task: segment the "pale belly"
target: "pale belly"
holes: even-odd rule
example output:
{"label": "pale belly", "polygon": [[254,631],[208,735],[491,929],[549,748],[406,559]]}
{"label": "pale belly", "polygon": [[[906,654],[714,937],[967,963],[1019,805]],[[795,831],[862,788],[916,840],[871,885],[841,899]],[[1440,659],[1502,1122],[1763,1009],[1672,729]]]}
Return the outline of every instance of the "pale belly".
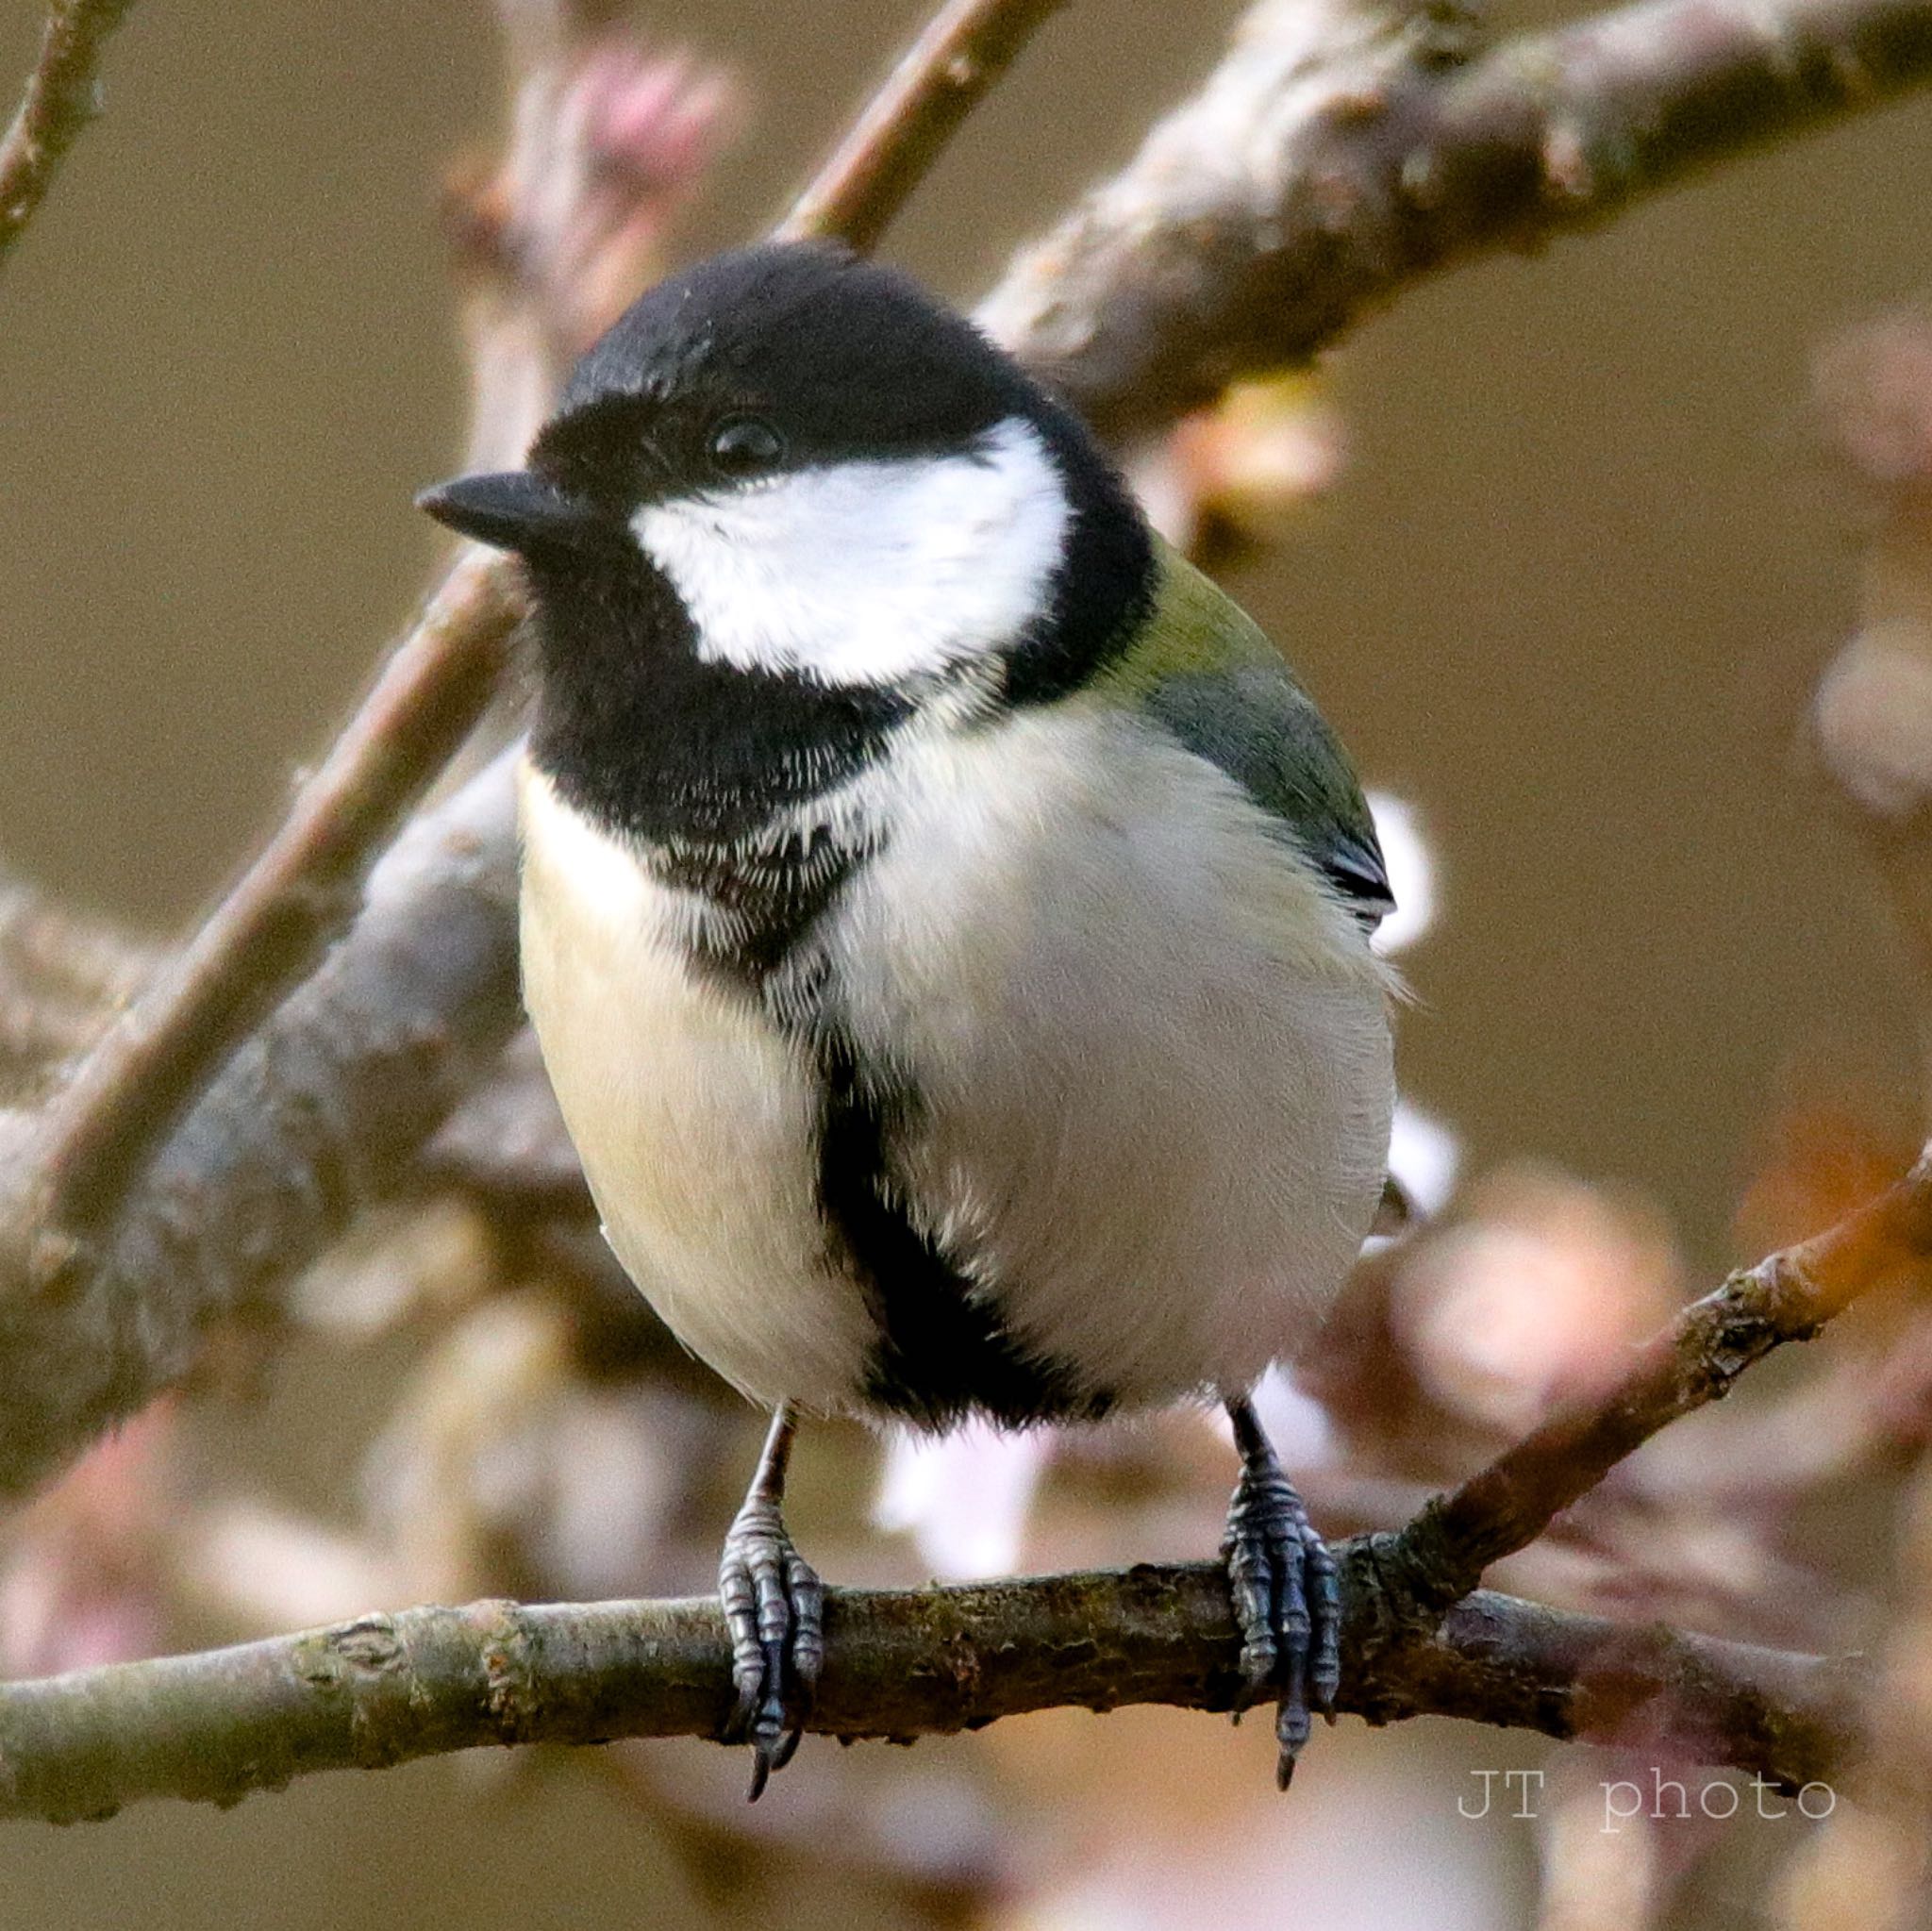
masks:
{"label": "pale belly", "polygon": [[925,1127],[905,1161],[908,1189],[927,1204],[950,1251],[973,1256],[1021,1340],[1130,1405],[1247,1388],[1270,1361],[1306,1347],[1360,1250],[1383,1190],[1393,1093],[1389,981],[1353,920],[1254,805],[1216,770],[1114,710],[1068,707],[1016,716],[1002,730],[930,746],[914,797],[879,858],[855,884],[831,942],[835,981],[849,988],[846,1022],[858,1044],[891,1051],[924,1096]]}
{"label": "pale belly", "polygon": [[[1248,1385],[1270,1359],[1304,1345],[1357,1252],[1382,1190],[1392,1089],[1385,981],[1350,919],[1220,774],[1110,713],[1062,708],[909,752],[886,847],[836,904],[823,933],[840,1023],[858,1044],[908,1073],[923,1103],[900,1166],[924,1228],[993,1293],[1016,1339],[1127,1405]],[[824,1409],[858,1407],[878,1332],[818,1209],[816,1080],[809,1056],[747,999],[688,970],[680,943],[691,909],[526,774],[524,947],[526,998],[558,1097],[618,1257],[680,1339],[751,1395]]]}
{"label": "pale belly", "polygon": [[845,1407],[861,1377],[874,1336],[859,1290],[837,1264],[816,1201],[817,1092],[807,1058],[750,1002],[691,972],[679,940],[690,919],[679,894],[654,883],[625,851],[561,804],[546,781],[525,766],[519,784],[525,852],[521,924],[525,996],[553,1085],[615,1254],[674,1334],[731,1382],[767,1405],[788,1398],[824,1412]]}

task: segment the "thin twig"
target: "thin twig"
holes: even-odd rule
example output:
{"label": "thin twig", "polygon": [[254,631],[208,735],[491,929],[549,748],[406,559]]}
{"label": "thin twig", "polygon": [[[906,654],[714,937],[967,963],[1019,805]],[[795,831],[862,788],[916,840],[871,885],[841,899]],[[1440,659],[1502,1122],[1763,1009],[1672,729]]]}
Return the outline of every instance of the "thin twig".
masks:
{"label": "thin twig", "polygon": [[[83,1821],[156,1795],[225,1804],[322,1769],[382,1767],[476,1745],[721,1734],[732,1706],[729,1645],[716,1601],[417,1608],[248,1645],[0,1686],[0,1816]],[[1238,1691],[1237,1645],[1223,1569],[1202,1564],[1024,1579],[905,1592],[832,1590],[826,1601],[827,1658],[809,1727],[840,1738],[903,1738],[967,1729],[1028,1710],[1151,1704],[1226,1711]],[[1828,1775],[1844,1752],[1844,1670],[1831,1661],[1652,1628],[1636,1630],[1483,1591],[1460,1606],[1441,1627],[1377,1653],[1371,1673],[1351,1673],[1342,1705],[1378,1721],[1442,1713],[1567,1738],[1620,1727],[1641,1714],[1676,1755],[1742,1770],[1790,1790]]]}
{"label": "thin twig", "polygon": [[1452,6],[1374,8],[1346,0],[1261,0],[1207,87],[1155,128],[1130,164],[1015,262],[979,316],[1025,360],[1055,378],[1090,421],[1111,438],[1159,427],[1215,396],[1232,378],[1304,359],[1422,278],[1500,247],[1526,249],[1601,222],[1722,160],[1874,108],[1932,78],[1932,8],[1923,0],[1650,0],[1507,42],[1475,58],[1466,21]]}
{"label": "thin twig", "polygon": [[1376,1562],[1423,1612],[1440,1609],[1474,1589],[1488,1566],[1525,1547],[1628,1455],[1668,1423],[1726,1394],[1743,1370],[1784,1343],[1808,1338],[1859,1295],[1932,1259],[1932,1148],[1904,1179],[1829,1230],[1737,1273],[1642,1346],[1619,1385],[1604,1396],[1557,1411],[1448,1496],[1432,1501],[1407,1527],[1391,1536],[1372,1539]]}
{"label": "thin twig", "polygon": [[999,80],[1041,25],[1066,0],[950,0],[928,24],[795,203],[775,233],[782,239],[838,238],[860,252],[870,251],[976,104]]}
{"label": "thin twig", "polygon": [[97,111],[98,69],[107,42],[132,7],[133,0],[57,0],[45,25],[40,54],[12,121],[0,143],[0,270],[45,197],[65,157]]}

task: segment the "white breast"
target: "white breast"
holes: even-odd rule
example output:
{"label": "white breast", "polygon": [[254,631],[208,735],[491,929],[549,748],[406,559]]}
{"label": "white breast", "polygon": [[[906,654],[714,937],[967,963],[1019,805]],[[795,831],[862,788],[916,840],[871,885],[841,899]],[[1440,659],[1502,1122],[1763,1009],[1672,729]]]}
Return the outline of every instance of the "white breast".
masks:
{"label": "white breast", "polygon": [[1393,1094],[1386,980],[1357,927],[1245,795],[1217,771],[1117,711],[1070,703],[912,753],[888,846],[843,902],[828,944],[858,1042],[907,1065],[925,1102],[926,1128],[907,1178],[958,1253],[978,1257],[1022,1337],[1128,1400],[1165,1400],[1197,1388],[1239,1389],[1306,1340],[1358,1252],[1382,1190]]}
{"label": "white breast", "polygon": [[858,1379],[874,1334],[856,1287],[832,1266],[816,1204],[816,1094],[801,1054],[746,1001],[692,975],[684,960],[696,909],[688,896],[655,883],[627,850],[564,805],[547,780],[525,763],[519,782],[524,854],[522,936],[525,995],[558,1097],[616,1256],[680,1340],[738,1386],[767,1404],[789,1396],[819,1410],[842,1407]]}
{"label": "white breast", "polygon": [[[892,772],[865,778],[833,810],[887,816],[886,846],[836,903],[822,940],[854,1042],[910,1074],[924,1117],[904,1179],[918,1215],[999,1297],[1020,1337],[1128,1402],[1162,1402],[1199,1389],[1239,1389],[1306,1342],[1360,1247],[1381,1192],[1393,1096],[1386,983],[1358,929],[1257,807],[1221,774],[1118,711],[1072,702],[968,734],[906,741]],[[692,976],[683,960],[693,904],[651,882],[629,853],[565,807],[545,779],[526,770],[523,786],[525,994],[558,1096],[618,1256],[681,1340],[751,1394],[829,1409],[853,1405],[875,1335],[859,1291],[832,1262],[816,1198],[815,1093],[806,1057],[747,1001]]]}

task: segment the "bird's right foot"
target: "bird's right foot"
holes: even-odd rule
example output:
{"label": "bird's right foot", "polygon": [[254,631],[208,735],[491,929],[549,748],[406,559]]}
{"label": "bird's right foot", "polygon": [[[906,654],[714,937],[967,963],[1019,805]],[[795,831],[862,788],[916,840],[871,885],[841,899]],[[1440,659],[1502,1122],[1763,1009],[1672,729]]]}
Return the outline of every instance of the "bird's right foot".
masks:
{"label": "bird's right foot", "polygon": [[731,1640],[737,1702],[724,1732],[726,1741],[750,1741],[755,1758],[747,1800],[757,1802],[774,1771],[783,1768],[796,1752],[811,1706],[824,1654],[822,1581],[794,1547],[781,1517],[783,1480],[792,1429],[789,1415],[780,1409],[750,1490],[726,1537],[720,1569],[720,1594]]}

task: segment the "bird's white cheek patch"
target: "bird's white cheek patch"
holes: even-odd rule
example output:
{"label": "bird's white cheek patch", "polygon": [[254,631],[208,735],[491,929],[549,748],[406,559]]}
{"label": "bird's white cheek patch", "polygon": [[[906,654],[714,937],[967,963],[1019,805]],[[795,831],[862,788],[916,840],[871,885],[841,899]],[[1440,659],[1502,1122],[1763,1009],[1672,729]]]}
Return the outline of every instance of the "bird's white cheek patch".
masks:
{"label": "bird's white cheek patch", "polygon": [[1060,476],[1036,430],[1018,417],[997,424],[970,454],[854,462],[785,475],[738,491],[645,508],[631,524],[640,544],[672,581],[695,624],[702,657],[752,670],[802,672],[829,684],[879,684],[941,669],[1009,641],[1036,613],[1063,551],[1070,511]]}

